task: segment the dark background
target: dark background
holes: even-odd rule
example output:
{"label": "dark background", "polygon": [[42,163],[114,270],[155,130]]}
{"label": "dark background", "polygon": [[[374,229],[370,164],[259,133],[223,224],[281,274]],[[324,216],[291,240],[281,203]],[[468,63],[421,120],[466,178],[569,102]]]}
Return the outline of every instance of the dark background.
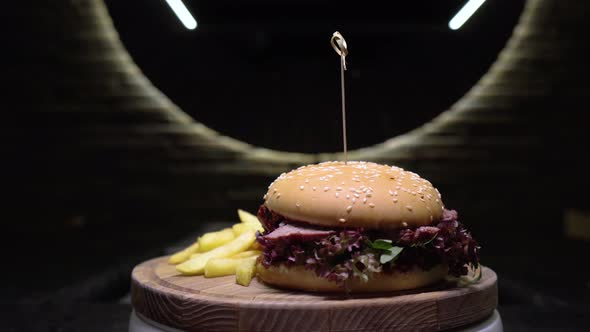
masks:
{"label": "dark background", "polygon": [[[584,330],[590,299],[588,219],[587,134],[590,48],[588,44],[590,5],[585,1],[531,0],[505,51],[498,57],[517,23],[525,1],[488,1],[462,29],[451,32],[446,24],[463,1],[396,2],[389,7],[380,2],[273,1],[186,1],[200,24],[196,31],[185,30],[163,1],[114,1],[86,0],[55,3],[40,1],[6,3],[0,17],[3,23],[1,144],[3,184],[2,229],[5,267],[0,288],[0,329],[15,331],[125,330],[130,307],[126,302],[131,268],[143,260],[171,252],[202,232],[235,222],[235,209],[256,210],[268,183],[282,171],[320,160],[342,158],[336,154],[311,154],[340,151],[339,61],[328,42],[335,29],[343,33],[349,44],[348,100],[349,140],[355,158],[400,165],[427,177],[439,188],[448,207],[457,209],[483,247],[482,261],[500,274],[500,309],[507,330]],[[310,154],[288,154],[256,148],[218,133],[258,146]],[[578,231],[567,231],[571,212],[579,214]],[[379,144],[427,123],[424,127],[405,136]]]}
{"label": "dark background", "polygon": [[524,1],[493,1],[485,3],[474,19],[457,32],[448,28],[448,22],[463,5],[463,1],[432,1],[390,3],[372,0],[363,4],[327,1],[293,1],[277,3],[272,1],[252,1],[240,4],[230,1],[201,2],[187,1],[188,6],[198,21],[198,28],[193,31],[185,29],[164,1],[107,1],[115,24],[126,47],[146,76],[181,108],[197,120],[222,133],[256,145],[287,151],[304,152],[331,152],[341,150],[339,58],[328,43],[333,32],[340,31],[348,42],[350,53],[348,57],[347,94],[350,148],[360,148],[375,144],[413,129],[430,120],[465,94],[489,68],[508,39],[522,10]]}

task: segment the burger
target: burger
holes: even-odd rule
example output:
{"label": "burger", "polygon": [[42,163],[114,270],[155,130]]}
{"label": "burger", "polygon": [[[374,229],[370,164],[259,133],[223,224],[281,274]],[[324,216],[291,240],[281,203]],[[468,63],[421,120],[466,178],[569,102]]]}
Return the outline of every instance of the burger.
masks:
{"label": "burger", "polygon": [[437,283],[448,276],[462,276],[479,267],[478,252],[480,248],[469,232],[459,220],[457,212],[445,208],[438,190],[428,181],[414,173],[398,167],[368,162],[327,162],[304,166],[279,176],[269,187],[257,215],[265,231],[256,235],[263,252],[257,267],[259,279],[268,284],[284,288],[321,292],[368,292],[409,290]]}

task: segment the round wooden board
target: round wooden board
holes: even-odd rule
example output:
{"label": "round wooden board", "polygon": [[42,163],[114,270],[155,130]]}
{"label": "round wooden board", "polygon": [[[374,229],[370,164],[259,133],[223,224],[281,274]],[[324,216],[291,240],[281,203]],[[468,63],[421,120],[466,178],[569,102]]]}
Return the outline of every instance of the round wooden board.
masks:
{"label": "round wooden board", "polygon": [[269,287],[254,279],[248,288],[235,284],[235,276],[208,278],[201,276],[182,276],[166,261],[168,257],[159,257],[145,262],[135,267],[132,273],[132,304],[135,310],[146,317],[164,325],[188,331],[400,331],[437,331],[463,326],[483,319],[492,314],[497,304],[497,278],[494,271],[484,267],[481,282],[463,288],[447,282],[430,288],[409,292],[403,292],[356,295],[336,294],[317,294],[283,290]]}

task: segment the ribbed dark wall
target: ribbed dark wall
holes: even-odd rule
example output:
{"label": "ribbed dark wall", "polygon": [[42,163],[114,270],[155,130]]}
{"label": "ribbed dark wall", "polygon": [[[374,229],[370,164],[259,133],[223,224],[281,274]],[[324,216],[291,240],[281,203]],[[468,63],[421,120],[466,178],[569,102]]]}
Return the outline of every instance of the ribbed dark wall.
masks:
{"label": "ribbed dark wall", "polygon": [[[54,226],[46,218],[60,220],[78,218],[108,220],[120,214],[132,215],[142,219],[155,215],[193,219],[209,210],[223,210],[233,202],[260,195],[269,178],[280,171],[308,160],[312,157],[294,155],[266,158],[265,151],[253,152],[248,145],[223,137],[190,119],[155,88],[142,74],[122,46],[102,1],[65,1],[58,4],[19,4],[4,14],[6,19],[20,29],[8,38],[10,60],[4,63],[4,68],[12,73],[5,85],[13,90],[6,94],[4,113],[9,120],[3,124],[3,149],[8,149],[6,164],[11,201],[10,210],[17,217],[29,216],[42,225]],[[37,216],[43,216],[44,221],[39,221]]]}
{"label": "ribbed dark wall", "polygon": [[[532,226],[535,234],[559,237],[561,233],[561,216],[564,208],[589,208],[584,189],[589,183],[585,170],[589,165],[583,152],[587,143],[587,115],[590,87],[587,78],[590,68],[586,60],[590,55],[590,46],[584,40],[590,29],[590,24],[586,18],[590,10],[590,3],[582,1],[528,1],[520,22],[506,47],[490,70],[470,92],[438,118],[403,137],[395,138],[383,144],[360,152],[354,157],[407,164],[440,185],[446,197],[446,203],[467,213],[470,220],[483,220],[476,228],[482,232],[497,231],[503,237],[521,237],[520,233],[530,234]],[[511,234],[502,234],[503,229],[509,229]],[[493,222],[495,227],[489,227],[489,222]]]}
{"label": "ribbed dark wall", "polygon": [[[334,155],[287,154],[260,149],[222,136],[191,120],[145,78],[121,45],[102,0],[50,2],[37,1],[12,5],[11,11],[2,11],[2,18],[17,27],[7,34],[5,44],[3,114],[1,147],[4,156],[5,192],[9,198],[6,214],[24,221],[10,224],[16,227],[40,227],[74,223],[81,218],[89,222],[108,222],[128,215],[127,223],[151,220],[156,228],[175,220],[204,220],[203,216],[226,217],[237,207],[254,208],[270,180],[279,173],[295,166],[319,160],[341,158]],[[460,209],[478,231],[485,229],[487,220],[494,220],[500,226],[517,218],[541,219],[548,233],[558,229],[560,212],[565,205],[589,206],[581,196],[588,181],[580,176],[589,164],[581,159],[586,150],[586,116],[590,87],[588,81],[590,51],[588,42],[590,3],[586,1],[530,0],[512,38],[489,73],[461,100],[435,120],[412,132],[375,146],[353,152],[351,157],[406,166],[427,177],[440,187],[448,205]],[[531,213],[530,206],[542,208],[542,217]],[[506,210],[513,218],[497,218]]]}

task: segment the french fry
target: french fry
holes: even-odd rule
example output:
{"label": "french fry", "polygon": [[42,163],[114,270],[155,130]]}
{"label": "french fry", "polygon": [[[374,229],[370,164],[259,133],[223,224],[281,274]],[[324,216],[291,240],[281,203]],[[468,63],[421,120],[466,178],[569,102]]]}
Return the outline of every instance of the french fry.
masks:
{"label": "french fry", "polygon": [[250,224],[242,223],[237,223],[239,224],[234,224],[232,227],[233,232],[236,237],[245,232],[251,230],[255,231],[257,230],[255,226]]}
{"label": "french fry", "polygon": [[241,222],[245,224],[248,224],[254,226],[257,231],[263,232],[264,230],[261,223],[260,222],[256,216],[246,211],[239,209],[236,211],[238,212],[238,216]]}
{"label": "french fry", "polygon": [[206,233],[198,239],[199,247],[199,252],[207,252],[218,247],[223,245],[235,239],[236,236],[231,228],[227,228],[220,231]]}
{"label": "french fry", "polygon": [[242,234],[230,242],[216,248],[210,251],[201,254],[194,258],[192,258],[176,266],[176,270],[185,275],[196,275],[203,274],[207,262],[212,258],[222,258],[229,257],[245,250],[250,247],[255,240],[255,234],[253,230]]}
{"label": "french fry", "polygon": [[256,260],[254,259],[249,260],[245,259],[245,260],[241,261],[239,265],[237,266],[235,271],[236,277],[236,283],[237,283],[243,286],[249,286],[252,279],[256,273]]}
{"label": "french fry", "polygon": [[258,257],[262,252],[258,250],[248,250],[231,256],[231,258],[243,258],[254,257],[254,256]]}
{"label": "french fry", "polygon": [[261,251],[263,249],[261,245],[259,244],[261,243],[256,242],[255,241],[249,249],[250,250],[256,250]]}
{"label": "french fry", "polygon": [[175,265],[183,262],[191,258],[191,255],[198,251],[199,247],[199,245],[197,241],[190,246],[170,256],[169,260],[168,261],[169,264],[173,264]]}
{"label": "french fry", "polygon": [[236,268],[245,261],[250,260],[255,262],[257,257],[252,256],[245,258],[211,258],[205,266],[204,273],[205,277],[217,277],[229,275],[232,275],[236,273]]}

